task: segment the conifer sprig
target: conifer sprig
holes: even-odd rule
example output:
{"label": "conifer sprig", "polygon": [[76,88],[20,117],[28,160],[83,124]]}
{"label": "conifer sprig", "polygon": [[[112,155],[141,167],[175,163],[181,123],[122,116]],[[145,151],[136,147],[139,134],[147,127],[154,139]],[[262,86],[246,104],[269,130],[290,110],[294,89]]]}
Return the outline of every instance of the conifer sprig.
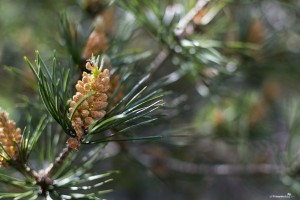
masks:
{"label": "conifer sprig", "polygon": [[[91,140],[86,140],[86,138],[110,129],[114,129],[123,132],[128,131],[139,126],[154,122],[157,118],[154,117],[156,112],[163,104],[162,100],[164,92],[161,90],[151,86],[147,87],[146,84],[149,79],[150,75],[149,73],[139,80],[137,78],[137,74],[130,72],[128,68],[126,71],[120,71],[121,80],[113,92],[109,100],[109,104],[111,104],[118,90],[120,89],[121,85],[126,85],[127,81],[132,83],[127,84],[133,88],[126,87],[125,89],[129,92],[109,110],[107,112],[103,119],[96,120],[91,126],[89,126],[85,136],[85,143],[91,143]],[[65,133],[73,137],[75,136],[74,127],[71,123],[71,119],[77,110],[85,100],[79,101],[79,103],[71,113],[68,113],[68,103],[70,91],[70,70],[66,70],[62,67],[58,65],[55,57],[53,58],[52,71],[50,71],[37,51],[36,63],[37,69],[25,58],[26,61],[36,77],[38,82],[40,94],[47,109],[52,116],[62,127]],[[132,60],[133,62],[145,57],[143,55]],[[92,62],[99,63],[99,57],[97,61],[95,57]],[[137,84],[133,84],[133,80],[139,81]],[[88,100],[89,96],[84,97]]]}
{"label": "conifer sprig", "polygon": [[[191,31],[190,33],[185,30],[189,27],[193,28],[193,19],[201,10],[203,14],[202,19],[207,20],[198,26],[206,26],[212,22],[222,10],[222,8],[230,2],[228,1],[217,1],[217,2],[205,0],[196,1],[192,4],[169,5],[156,1],[149,2],[144,0],[140,1],[133,1],[123,0],[115,3],[122,8],[132,13],[143,28],[149,31],[155,40],[173,56],[180,60],[181,65],[188,69],[189,73],[196,77],[203,74],[204,65],[213,65],[218,70],[223,73],[229,73],[222,69],[224,68],[217,66],[222,66],[229,62],[229,59],[224,54],[220,53],[219,49],[225,47],[234,48],[234,45],[224,44],[218,36],[203,32],[199,33],[195,30]],[[222,20],[216,20],[215,25],[211,25],[210,28],[214,30],[214,34],[218,33],[219,35],[223,34],[222,30],[217,28],[227,23]],[[144,12],[140,12],[140,8],[144,8]]]}
{"label": "conifer sprig", "polygon": [[83,47],[82,41],[86,41],[82,38],[82,33],[79,33],[77,25],[71,21],[65,12],[60,15],[59,22],[59,32],[62,37],[64,44],[72,57],[73,62],[77,64],[83,63],[82,61],[81,54],[81,50]]}
{"label": "conifer sprig", "polygon": [[53,58],[52,64],[52,68],[51,72],[49,68],[41,58],[38,51],[36,53],[36,61],[35,59],[36,69],[25,56],[25,60],[35,76],[37,80],[39,88],[40,95],[46,108],[51,115],[56,121],[56,122],[60,124],[66,134],[75,137],[75,132],[70,120],[68,117],[68,102],[70,95],[70,90],[71,68],[64,68],[58,65],[55,55]]}

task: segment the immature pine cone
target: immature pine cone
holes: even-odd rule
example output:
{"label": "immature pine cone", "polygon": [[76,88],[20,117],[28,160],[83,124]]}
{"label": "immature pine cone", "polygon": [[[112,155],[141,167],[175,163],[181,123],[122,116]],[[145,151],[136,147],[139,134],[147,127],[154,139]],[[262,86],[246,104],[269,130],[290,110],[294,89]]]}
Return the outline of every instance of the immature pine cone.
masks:
{"label": "immature pine cone", "polygon": [[8,159],[16,160],[19,156],[19,147],[21,140],[21,130],[18,128],[16,128],[16,124],[13,120],[9,120],[8,118],[8,114],[5,112],[0,112],[0,142],[6,152],[5,153],[2,149],[0,152],[1,155],[0,160],[0,167],[7,167],[8,163],[7,162],[3,157],[7,157],[7,156],[6,153],[8,154],[9,155]]}
{"label": "immature pine cone", "polygon": [[104,28],[103,19],[100,17],[98,21],[100,21],[95,24],[95,29],[93,30],[88,38],[87,42],[84,48],[82,57],[85,59],[85,60],[89,58],[93,55],[98,55],[102,52],[107,50],[109,48],[108,41],[107,37],[104,31]]}
{"label": "immature pine cone", "polygon": [[77,109],[72,119],[72,124],[76,132],[77,138],[70,138],[68,142],[69,145],[72,149],[72,145],[76,150],[79,145],[78,143],[84,135],[84,130],[88,128],[94,121],[103,118],[106,113],[105,109],[108,103],[107,102],[108,99],[107,92],[109,89],[110,80],[109,75],[109,70],[107,69],[102,70],[102,66],[98,69],[95,63],[91,62],[87,62],[86,69],[91,71],[92,73],[83,72],[82,76],[82,80],[79,80],[76,85],[76,89],[77,91],[72,100],[70,104],[69,112],[71,113],[76,105],[81,99],[85,97],[91,92],[95,92],[94,94],[82,102],[82,103]]}

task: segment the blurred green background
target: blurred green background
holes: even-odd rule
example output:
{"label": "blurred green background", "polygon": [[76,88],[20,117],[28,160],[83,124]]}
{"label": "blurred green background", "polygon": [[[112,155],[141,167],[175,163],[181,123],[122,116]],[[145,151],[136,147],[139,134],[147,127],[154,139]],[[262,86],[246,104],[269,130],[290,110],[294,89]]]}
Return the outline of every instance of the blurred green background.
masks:
{"label": "blurred green background", "polygon": [[[117,39],[118,35],[126,36],[126,29],[121,29],[126,20],[133,30],[133,35],[126,40],[126,47],[150,50],[155,55],[166,51],[168,55],[155,73],[156,78],[173,72],[180,75],[177,81],[164,87],[173,91],[176,98],[165,99],[167,103],[178,106],[173,112],[167,113],[170,117],[155,127],[137,130],[141,134],[161,134],[169,137],[157,142],[129,142],[124,145],[117,143],[108,144],[106,151],[114,155],[104,160],[100,171],[115,169],[122,171],[115,179],[113,186],[114,192],[108,195],[107,199],[129,200],[172,199],[176,200],[221,199],[231,200],[246,199],[273,199],[272,195],[286,195],[290,192],[296,199],[300,194],[297,172],[287,173],[298,160],[299,155],[300,107],[299,100],[300,64],[300,2],[295,0],[284,1],[274,0],[261,0],[211,1],[205,9],[187,27],[184,34],[179,37],[179,45],[174,41],[173,26],[193,8],[197,1],[171,0],[167,1],[153,1],[164,17],[164,22],[158,21],[148,11],[145,1],[132,1],[133,6],[140,8],[140,14],[125,6],[117,6],[108,16],[106,31],[112,46],[118,46]],[[21,123],[24,113],[14,107],[20,104],[22,94],[32,99],[36,95],[32,76],[23,59],[25,55],[33,61],[36,49],[45,57],[50,59],[55,48],[58,56],[67,60],[72,59],[59,33],[59,14],[64,11],[78,24],[78,30],[86,37],[95,18],[95,8],[103,9],[104,1],[14,0],[1,0],[0,5],[0,95],[0,106],[10,112],[12,117]],[[6,66],[13,66],[20,70],[18,75],[12,75]],[[154,27],[147,26],[139,19],[144,16]],[[140,63],[147,67],[151,60]]]}

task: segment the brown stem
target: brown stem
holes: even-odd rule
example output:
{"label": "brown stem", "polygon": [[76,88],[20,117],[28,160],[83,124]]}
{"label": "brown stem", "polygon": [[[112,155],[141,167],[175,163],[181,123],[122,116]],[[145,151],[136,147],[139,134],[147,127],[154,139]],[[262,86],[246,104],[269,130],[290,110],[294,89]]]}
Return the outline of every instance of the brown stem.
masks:
{"label": "brown stem", "polygon": [[12,163],[12,166],[24,175],[32,178],[36,180],[39,178],[39,174],[34,170],[30,168],[27,164],[24,164],[20,162],[17,160]]}
{"label": "brown stem", "polygon": [[12,166],[20,172],[25,176],[31,177],[31,178],[35,179],[36,183],[39,187],[39,191],[38,194],[43,197],[46,197],[49,185],[53,184],[53,180],[47,176],[48,175],[44,173],[44,170],[40,170],[39,173],[32,169],[27,165],[20,162],[16,160],[12,164]]}
{"label": "brown stem", "polygon": [[72,149],[68,144],[68,146],[64,148],[57,158],[56,157],[55,162],[50,165],[45,171],[47,177],[52,177],[54,175],[64,162],[72,151],[74,151],[74,149]]}
{"label": "brown stem", "polygon": [[25,176],[28,177],[32,178],[36,181],[36,185],[40,186],[39,187],[39,193],[38,191],[39,196],[46,197],[48,191],[48,187],[53,184],[53,180],[52,177],[57,171],[61,166],[67,158],[70,153],[75,150],[68,144],[67,143],[67,148],[66,146],[55,160],[55,162],[51,164],[48,168],[40,170],[41,171],[37,172],[29,167],[26,163],[24,163],[19,160],[12,160],[9,164]]}
{"label": "brown stem", "polygon": [[37,179],[38,175],[38,174],[35,170],[31,169],[28,165],[24,164],[23,165],[24,169],[27,175],[35,179]]}
{"label": "brown stem", "polygon": [[39,178],[38,178],[36,183],[39,187],[39,190],[38,194],[43,197],[46,197],[47,195],[48,187],[53,184],[53,180],[46,174],[44,170],[41,170],[39,173]]}
{"label": "brown stem", "polygon": [[52,177],[57,171],[61,166],[67,158],[68,156],[74,149],[70,148],[69,144],[68,146],[64,148],[57,158],[56,158],[54,163],[50,164],[50,166],[44,170],[40,170],[36,177],[36,183],[39,187],[39,195],[45,197],[47,196],[48,187],[53,184],[53,180]]}

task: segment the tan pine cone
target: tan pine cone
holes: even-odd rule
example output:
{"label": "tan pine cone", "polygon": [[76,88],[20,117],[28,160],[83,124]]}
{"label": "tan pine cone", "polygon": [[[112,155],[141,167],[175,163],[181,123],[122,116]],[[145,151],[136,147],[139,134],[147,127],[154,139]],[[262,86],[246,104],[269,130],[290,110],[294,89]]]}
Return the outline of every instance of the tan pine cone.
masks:
{"label": "tan pine cone", "polygon": [[13,120],[9,120],[8,117],[8,113],[4,112],[0,112],[0,142],[4,149],[6,153],[2,150],[0,150],[1,154],[0,161],[0,167],[7,167],[8,163],[7,162],[3,157],[7,157],[6,152],[9,155],[8,159],[10,159],[17,160],[19,156],[19,147],[21,140],[22,137],[20,128],[16,128],[16,124]]}
{"label": "tan pine cone", "polygon": [[[72,119],[72,124],[75,130],[77,137],[75,141],[74,138],[70,138],[68,141],[69,146],[74,149],[77,149],[80,141],[84,135],[84,130],[88,128],[95,120],[99,120],[105,116],[106,112],[105,110],[107,106],[108,97],[107,93],[109,89],[110,82],[109,73],[109,69],[102,69],[102,65],[98,70],[97,64],[90,61],[88,61],[86,65],[87,70],[91,71],[91,73],[82,72],[82,79],[77,82],[76,87],[77,92],[73,97],[70,104],[69,113],[72,113],[77,103],[84,98],[91,92],[95,93],[89,97],[85,100],[82,103],[77,109]],[[75,143],[77,139],[78,144]]]}
{"label": "tan pine cone", "polygon": [[95,28],[91,33],[89,36],[89,37],[83,51],[82,58],[85,60],[89,59],[92,55],[98,55],[101,53],[105,51],[109,48],[108,41],[107,37],[104,30],[104,26],[102,17],[98,17],[95,24]]}
{"label": "tan pine cone", "polygon": [[259,19],[254,19],[250,25],[247,38],[247,42],[257,44],[262,44],[265,38],[265,26],[262,21],[262,20]]}
{"label": "tan pine cone", "polygon": [[93,55],[98,55],[102,52],[107,50],[109,46],[108,47],[108,42],[107,38],[105,34],[102,30],[97,30],[95,29],[90,35],[84,49],[83,54],[83,59],[87,59]]}

